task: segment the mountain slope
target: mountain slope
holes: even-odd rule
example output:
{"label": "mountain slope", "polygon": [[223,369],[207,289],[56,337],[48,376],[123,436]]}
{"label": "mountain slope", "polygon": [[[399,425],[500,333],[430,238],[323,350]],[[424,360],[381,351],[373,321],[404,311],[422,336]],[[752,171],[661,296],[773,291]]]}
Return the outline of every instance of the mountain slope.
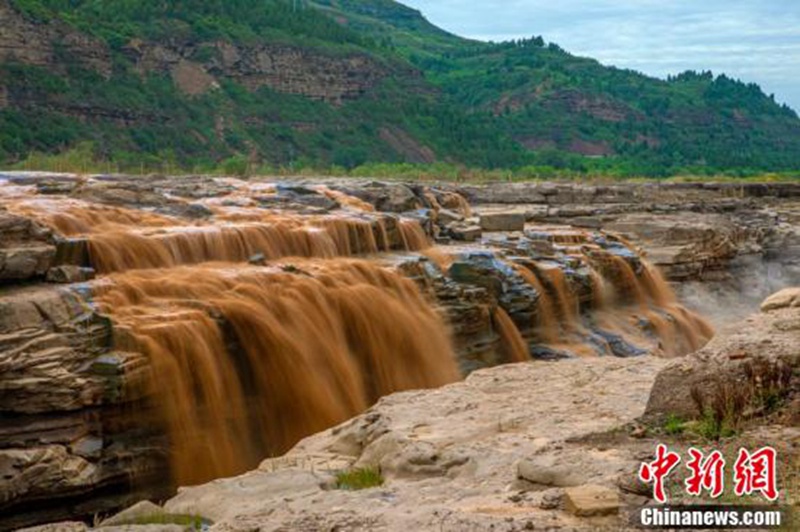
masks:
{"label": "mountain slope", "polygon": [[32,150],[55,151],[89,139],[104,157],[132,165],[153,163],[165,158],[181,165],[213,164],[232,155],[276,165],[353,166],[372,160],[427,162],[437,159],[456,159],[472,165],[496,165],[523,152],[491,124],[491,117],[468,116],[423,79],[419,71],[397,54],[311,8],[294,10],[290,2],[243,0],[228,2],[185,1],[168,3],[157,0],[131,1],[0,0],[0,96],[0,159],[16,161]]}
{"label": "mountain slope", "polygon": [[576,153],[591,156],[615,156],[606,166],[627,167],[631,172],[664,173],[689,168],[696,171],[751,167],[763,169],[797,168],[800,151],[800,121],[793,110],[764,94],[757,85],[741,83],[724,75],[714,76],[709,72],[686,72],[664,81],[627,70],[604,66],[592,59],[573,56],[554,44],[548,44],[540,37],[505,43],[481,43],[439,33],[416,11],[401,7],[389,9],[387,0],[369,0],[362,2],[332,0],[323,3],[339,6],[338,15],[346,17],[359,5],[358,13],[348,17],[357,21],[359,29],[378,39],[388,34],[385,27],[398,28],[389,41],[397,51],[425,72],[429,80],[454,98],[467,112],[500,116],[502,129],[525,147],[539,154],[532,157],[533,162],[563,166],[584,164],[563,154]]}
{"label": "mountain slope", "polygon": [[680,171],[714,172],[729,169],[780,170],[797,168],[800,149],[800,121],[791,109],[779,106],[756,86],[704,73],[686,73],[666,82],[573,56],[539,38],[496,45],[463,39],[431,25],[419,12],[388,0],[260,0],[200,1],[0,0],[0,161],[14,163],[33,151],[57,152],[89,141],[97,156],[131,166],[147,166],[166,159],[180,166],[210,167],[222,161],[261,163],[292,167],[337,165],[351,168],[367,162],[449,162],[481,167],[548,167],[658,175]]}

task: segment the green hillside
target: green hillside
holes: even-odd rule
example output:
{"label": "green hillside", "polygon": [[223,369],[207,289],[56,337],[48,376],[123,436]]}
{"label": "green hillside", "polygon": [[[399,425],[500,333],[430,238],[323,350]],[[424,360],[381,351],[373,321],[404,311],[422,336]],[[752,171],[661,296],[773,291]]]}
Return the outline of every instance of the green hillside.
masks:
{"label": "green hillside", "polygon": [[800,149],[800,121],[792,109],[777,104],[756,86],[708,73],[685,73],[664,81],[574,56],[540,38],[496,44],[461,39],[432,25],[416,11],[389,0],[240,0],[224,1],[178,0],[0,0],[0,12],[14,23],[0,26],[0,79],[0,162],[15,165],[33,152],[53,153],[91,145],[95,157],[129,167],[156,167],[163,162],[194,169],[266,164],[275,167],[353,168],[366,163],[439,162],[484,168],[566,169],[573,172],[662,175],[683,172],[701,173],[798,170]]}

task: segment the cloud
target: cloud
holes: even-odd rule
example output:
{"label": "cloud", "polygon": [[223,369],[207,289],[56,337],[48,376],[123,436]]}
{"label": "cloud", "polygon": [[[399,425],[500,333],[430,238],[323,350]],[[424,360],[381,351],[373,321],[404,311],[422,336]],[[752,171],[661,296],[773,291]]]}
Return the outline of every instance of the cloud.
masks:
{"label": "cloud", "polygon": [[659,77],[689,69],[714,71],[760,84],[767,93],[775,92],[777,100],[800,110],[800,16],[800,3],[780,0],[675,0],[668,2],[660,0],[520,0],[472,2],[465,0],[406,0],[406,4],[421,10],[432,22],[456,34],[478,39],[498,41],[539,35],[575,54],[595,58],[606,64],[633,69]]}

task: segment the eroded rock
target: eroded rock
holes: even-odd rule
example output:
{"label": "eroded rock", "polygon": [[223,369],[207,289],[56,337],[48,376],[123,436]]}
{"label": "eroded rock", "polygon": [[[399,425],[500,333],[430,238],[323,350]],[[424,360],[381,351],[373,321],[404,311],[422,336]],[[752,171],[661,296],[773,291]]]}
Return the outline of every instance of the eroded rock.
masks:
{"label": "eroded rock", "polygon": [[481,214],[480,219],[480,226],[483,231],[492,232],[499,232],[522,231],[524,228],[526,219],[524,213],[513,213],[499,212],[497,213],[491,213]]}
{"label": "eroded rock", "polygon": [[671,364],[659,374],[647,405],[647,415],[652,416],[673,415],[694,418],[703,415],[706,408],[713,409],[716,402],[727,401],[741,415],[745,409],[757,408],[769,396],[778,395],[789,387],[793,374],[800,365],[800,351],[798,347],[798,331],[800,327],[800,307],[794,305],[798,289],[787,289],[771,297],[762,305],[763,311],[748,318],[743,326],[730,327],[717,336],[703,349]]}

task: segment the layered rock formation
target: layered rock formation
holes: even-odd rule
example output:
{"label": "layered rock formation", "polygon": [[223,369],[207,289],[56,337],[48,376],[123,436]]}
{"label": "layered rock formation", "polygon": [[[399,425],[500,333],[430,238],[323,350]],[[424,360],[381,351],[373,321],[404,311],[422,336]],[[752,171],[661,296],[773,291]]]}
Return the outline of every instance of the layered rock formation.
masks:
{"label": "layered rock formation", "polygon": [[[161,44],[136,41],[127,46],[131,57],[143,75],[153,72],[169,73],[179,88],[190,95],[201,94],[219,87],[219,80],[235,80],[251,91],[264,86],[279,92],[301,95],[337,105],[360,96],[376,85],[389,74],[389,70],[369,56],[356,54],[343,57],[337,54],[323,55],[319,51],[287,46],[276,45],[240,46],[226,42],[190,43],[168,47]],[[212,49],[211,58],[204,61],[198,57],[201,50],[207,55]]]}
{"label": "layered rock formation", "polygon": [[[178,88],[188,95],[195,96],[219,88],[220,81],[233,80],[253,91],[264,86],[276,91],[300,95],[338,105],[361,96],[376,85],[394,69],[403,68],[406,75],[417,75],[407,66],[393,65],[391,69],[371,56],[361,53],[342,54],[328,53],[321,49],[275,44],[239,45],[224,41],[198,42],[178,38],[163,42],[150,42],[135,38],[124,47],[124,52],[141,75],[165,74],[171,77]],[[61,72],[71,60],[107,79],[112,75],[111,52],[105,43],[59,20],[34,20],[12,7],[5,0],[0,3],[0,18],[4,23],[0,33],[0,62],[46,67]],[[13,105],[26,106],[37,103],[31,94],[11,94]],[[67,109],[73,113],[80,113],[82,109]],[[84,109],[87,114],[102,110]]]}
{"label": "layered rock formation", "polygon": [[[653,504],[652,489],[635,478],[641,463],[651,460],[657,443],[666,443],[672,451],[683,453],[702,442],[732,458],[741,446],[751,450],[769,444],[778,451],[779,508],[796,508],[800,503],[797,466],[799,437],[797,411],[799,396],[797,335],[800,325],[800,292],[793,288],[765,301],[764,311],[718,337],[704,350],[673,363],[652,357],[632,359],[590,358],[551,363],[537,362],[474,371],[466,380],[437,390],[405,392],[386,397],[359,417],[306,439],[282,457],[269,459],[245,475],[182,490],[162,506],[142,503],[100,524],[99,532],[126,522],[132,531],[145,530],[142,522],[176,522],[182,516],[192,516],[213,531],[347,529],[357,531],[385,530],[458,531],[554,529],[576,531],[631,529],[639,509]],[[720,441],[709,441],[694,433],[684,437],[668,431],[658,422],[643,421],[668,414],[689,419],[698,413],[685,410],[693,383],[701,382],[707,391],[732,380],[737,388],[751,386],[754,372],[741,370],[760,362],[785,365],[790,370],[771,412],[751,408],[737,432]],[[343,480],[342,471],[380,471],[379,485],[354,490]],[[683,464],[667,482],[673,504],[698,504],[698,499],[683,494]],[[761,389],[778,381],[767,381],[762,371]],[[783,524],[793,530],[788,511]],[[738,504],[759,504],[758,498]],[[75,530],[88,530],[85,525],[75,524]],[[172,524],[155,530],[174,530]]]}
{"label": "layered rock formation", "polygon": [[525,215],[529,221],[560,224],[618,232],[641,247],[650,261],[658,267],[669,280],[681,283],[676,288],[681,299],[722,325],[725,321],[742,319],[755,309],[764,298],[783,287],[800,284],[800,238],[797,227],[800,184],[787,183],[651,183],[592,186],[580,184],[526,183],[497,186],[464,185],[455,188],[477,206],[476,211],[507,211],[512,209]]}
{"label": "layered rock formation", "polygon": [[110,52],[103,42],[77,30],[61,21],[55,21],[45,24],[38,23],[30,20],[14,9],[5,0],[0,3],[0,20],[4,21],[0,34],[0,61],[50,67],[59,62],[58,54],[69,54],[80,61],[82,65],[97,72],[105,77],[110,76],[112,68]]}
{"label": "layered rock formation", "polygon": [[[273,182],[191,177],[182,178],[24,174],[1,175],[0,217],[9,229],[0,242],[3,257],[0,326],[2,349],[0,465],[7,482],[0,498],[5,527],[105,512],[144,495],[157,497],[175,483],[194,482],[251,468],[268,453],[281,453],[299,438],[357,414],[384,393],[438,384],[457,378],[446,366],[459,367],[462,374],[508,362],[606,356],[631,359],[647,354],[679,356],[701,347],[712,333],[703,320],[680,305],[659,275],[626,239],[612,232],[556,224],[564,219],[526,212],[499,212],[492,205],[469,206],[463,195],[479,201],[488,189],[331,180]],[[287,415],[271,435],[270,421],[244,415],[256,401],[272,401],[258,390],[273,389],[247,375],[289,375],[276,356],[289,353],[308,361],[309,369],[341,359],[326,372],[310,370],[275,381],[292,384],[305,375],[321,379],[311,387],[321,390],[363,390],[351,396],[330,391],[325,409],[296,385],[282,395]],[[189,478],[175,458],[185,442],[204,442],[203,434],[253,434],[187,450],[222,468]],[[725,242],[712,223],[678,233],[688,245],[707,252],[706,242]],[[454,346],[433,349],[433,332],[417,333],[430,323]],[[330,310],[309,321],[302,300]],[[422,352],[431,369],[415,373],[423,365],[407,358]],[[368,353],[359,351],[367,336],[375,339]],[[168,389],[185,390],[183,398],[162,395]],[[429,345],[403,351],[424,336]],[[223,396],[232,408],[212,409]],[[177,401],[189,410],[164,410]],[[656,368],[661,362],[642,362],[642,367]],[[308,409],[290,410],[308,399]],[[769,226],[770,234],[791,235]],[[231,466],[224,456],[243,460]],[[772,208],[787,209],[777,198]],[[647,235],[673,234],[653,229]],[[269,361],[270,370],[256,370]]]}

